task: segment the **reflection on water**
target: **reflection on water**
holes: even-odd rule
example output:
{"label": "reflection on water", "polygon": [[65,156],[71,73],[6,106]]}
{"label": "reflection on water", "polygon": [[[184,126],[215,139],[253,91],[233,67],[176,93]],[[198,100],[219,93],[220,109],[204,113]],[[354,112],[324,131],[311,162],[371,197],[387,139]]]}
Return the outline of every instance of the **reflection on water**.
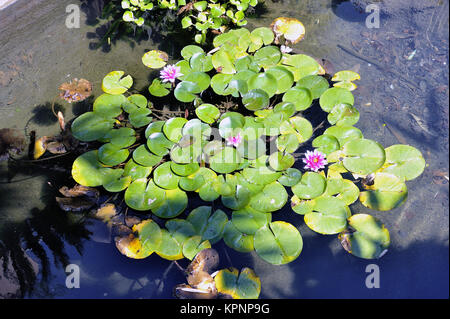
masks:
{"label": "reflection on water", "polygon": [[[448,1],[408,1],[266,0],[266,4],[249,19],[249,28],[269,25],[278,16],[296,17],[303,22],[307,30],[306,39],[295,46],[296,50],[330,61],[336,70],[351,69],[362,74],[354,98],[362,117],[357,125],[367,137],[378,141],[384,146],[400,143],[410,144],[421,150],[428,164],[427,170],[416,180],[408,183],[410,197],[404,205],[388,213],[370,211],[358,203],[351,207],[353,212],[374,214],[389,228],[391,235],[391,249],[382,259],[374,261],[381,269],[381,288],[370,290],[364,287],[365,266],[371,262],[353,257],[343,250],[335,236],[321,236],[308,229],[301,218],[292,213],[288,207],[274,215],[274,220],[283,219],[293,223],[303,233],[304,251],[295,262],[282,266],[269,265],[253,254],[242,254],[231,251],[221,243],[217,247],[225,266],[253,267],[262,280],[262,298],[300,298],[375,297],[392,298],[423,297],[448,297],[448,181],[441,176],[448,176],[448,93]],[[0,162],[0,297],[25,296],[33,297],[114,298],[170,298],[172,287],[185,279],[171,263],[153,255],[142,261],[127,259],[116,250],[107,227],[101,223],[86,220],[80,215],[62,212],[54,203],[56,186],[69,185],[67,167],[46,164],[24,166]],[[11,127],[27,133],[35,129],[37,136],[52,135],[58,131],[58,125],[50,110],[59,85],[74,77],[85,78],[94,83],[94,96],[101,94],[100,83],[102,76],[118,68],[134,76],[136,88],[145,92],[151,72],[140,64],[140,58],[146,50],[156,48],[164,50],[175,60],[179,55],[179,49],[190,41],[179,29],[168,29],[164,23],[157,29],[147,30],[142,39],[125,36],[126,30],[110,46],[104,41],[100,50],[93,49],[106,35],[108,19],[99,17],[104,1],[82,1],[83,23],[80,30],[69,30],[64,27],[65,6],[73,1],[68,0],[53,2],[39,0],[32,3],[20,0],[6,10],[15,10],[19,16],[29,14],[23,26],[12,27],[10,11],[0,12],[0,27],[7,32],[0,33],[0,128]],[[64,266],[69,263],[79,264],[82,275],[80,289],[66,289]],[[380,29],[368,29],[365,25],[365,4],[379,3],[382,15]],[[91,99],[82,103],[57,105],[68,120],[88,110],[92,104]]]}

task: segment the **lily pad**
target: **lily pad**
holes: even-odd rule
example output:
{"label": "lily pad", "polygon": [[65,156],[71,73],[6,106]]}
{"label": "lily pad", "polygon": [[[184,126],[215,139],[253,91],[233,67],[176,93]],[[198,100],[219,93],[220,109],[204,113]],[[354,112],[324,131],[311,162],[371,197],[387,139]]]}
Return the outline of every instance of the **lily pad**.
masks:
{"label": "lily pad", "polygon": [[326,179],[321,174],[313,172],[306,172],[302,177],[301,181],[297,184],[292,187],[293,193],[301,199],[312,199],[317,197],[321,195],[325,192],[326,186]]}
{"label": "lily pad", "polygon": [[147,146],[150,151],[156,155],[161,156],[163,156],[169,153],[170,148],[174,145],[174,142],[170,141],[166,138],[165,134],[161,132],[155,132],[157,133],[153,133],[149,136],[148,137],[147,142]]}
{"label": "lily pad", "polygon": [[173,218],[179,215],[186,209],[188,202],[188,198],[185,192],[178,188],[173,189],[165,189],[165,199],[162,205],[152,209],[152,212],[157,216],[161,218]]}
{"label": "lily pad", "polygon": [[301,179],[302,175],[301,171],[295,168],[288,168],[281,173],[283,174],[277,181],[282,185],[287,187],[291,187],[299,183]]}
{"label": "lily pad", "polygon": [[345,126],[350,126],[355,124],[358,122],[360,115],[357,109],[351,105],[347,104],[336,104],[332,109],[328,115],[327,119],[330,124],[340,126],[344,125]]}
{"label": "lily pad", "polygon": [[249,206],[245,206],[247,207],[234,211],[232,214],[232,222],[235,227],[241,232],[250,235],[254,235],[258,229],[266,225],[271,222],[272,218],[272,214],[268,213],[260,212],[254,209]]}
{"label": "lily pad", "polygon": [[210,168],[216,172],[222,174],[230,173],[236,170],[239,166],[242,160],[239,154],[235,148],[229,147],[224,147],[221,151],[210,158]]}
{"label": "lily pad", "polygon": [[251,90],[242,96],[242,102],[247,109],[253,111],[259,110],[265,108],[269,106],[270,97],[268,93],[265,91],[261,89],[256,88],[256,89]]}
{"label": "lily pad", "polygon": [[220,113],[219,109],[215,106],[211,104],[203,104],[196,108],[195,112],[198,118],[204,122],[210,124],[214,123],[220,117]]}
{"label": "lily pad", "polygon": [[421,175],[425,168],[426,163],[420,151],[413,147],[408,145],[393,145],[385,149],[386,155],[386,161],[384,167],[382,168],[382,172],[394,174],[400,178],[404,178],[406,181],[414,179]]}
{"label": "lily pad", "polygon": [[344,156],[343,164],[346,169],[354,173],[361,175],[367,175],[377,170],[383,166],[386,157],[384,148],[377,142],[367,139],[354,139],[345,143],[342,149],[342,152]]}
{"label": "lily pad", "polygon": [[112,171],[112,169],[104,167],[98,160],[98,151],[89,151],[79,156],[74,162],[72,166],[72,176],[77,183],[84,186],[94,187],[103,185],[103,184],[108,176]]}
{"label": "lily pad", "polygon": [[107,134],[113,127],[114,123],[114,119],[106,118],[101,115],[94,112],[86,112],[74,120],[71,127],[71,130],[74,137],[81,141],[87,142],[94,141],[101,138]]}
{"label": "lily pad", "polygon": [[151,166],[149,167],[143,166],[137,163],[132,159],[130,159],[127,163],[124,168],[124,176],[130,176],[132,180],[133,181],[137,179],[145,178],[149,176],[152,171],[152,167]]}
{"label": "lily pad", "polygon": [[302,238],[298,230],[291,224],[281,221],[274,221],[260,228],[254,235],[254,245],[256,253],[264,260],[269,263],[276,265],[286,264],[296,259],[301,253],[303,246]]}
{"label": "lily pad", "polygon": [[182,129],[185,124],[186,124],[187,120],[184,118],[178,117],[168,119],[163,127],[163,131],[167,138],[171,141],[175,143],[178,143],[182,136]]}
{"label": "lily pad", "polygon": [[152,50],[150,51],[145,53],[142,58],[142,63],[146,66],[150,68],[158,69],[164,67],[168,61],[168,57],[167,53],[159,50]]}
{"label": "lily pad", "polygon": [[155,184],[160,187],[165,189],[169,189],[172,190],[178,188],[178,183],[181,177],[175,174],[174,174],[172,170],[171,169],[171,162],[165,162],[160,165],[154,170],[153,175],[153,179]]}
{"label": "lily pad", "polygon": [[312,75],[308,76],[305,76],[298,80],[296,86],[300,87],[301,88],[306,88],[310,90],[312,98],[315,99],[319,98],[329,87],[329,83],[328,82],[324,77],[317,75]]}
{"label": "lily pad", "polygon": [[314,201],[314,207],[312,212],[305,214],[304,219],[307,226],[316,232],[323,234],[336,234],[344,230],[347,225],[347,220],[351,215],[350,209],[348,207],[343,201],[334,197],[325,197],[316,198]]}
{"label": "lily pad", "polygon": [[408,192],[405,182],[395,175],[387,173],[375,173],[374,178],[373,185],[367,187],[366,185],[367,191],[362,191],[359,198],[362,204],[368,208],[380,211],[386,211],[391,210],[401,205],[406,200]]}
{"label": "lily pad", "polygon": [[233,299],[258,299],[260,292],[261,288],[261,284],[260,280],[256,275],[252,269],[248,268],[243,268],[240,273],[236,268],[230,268],[228,269],[223,269],[218,272],[214,279],[215,284],[218,292],[229,296]]}
{"label": "lily pad", "polygon": [[98,153],[98,159],[104,164],[110,166],[114,166],[119,164],[128,159],[129,153],[128,149],[120,149],[122,148],[116,146],[111,143],[106,143],[99,148]]}
{"label": "lily pad", "polygon": [[151,122],[152,118],[147,115],[151,115],[151,110],[147,108],[139,108],[129,113],[129,118],[130,124],[134,126],[132,127],[139,128],[147,125]]}
{"label": "lily pad", "polygon": [[336,105],[341,104],[347,104],[352,106],[354,103],[354,98],[352,93],[348,90],[344,88],[334,87],[326,90],[320,97],[319,103],[322,109],[326,112],[330,112]]}
{"label": "lily pad", "polygon": [[124,77],[125,72],[121,71],[112,71],[106,75],[102,81],[102,90],[106,93],[116,95],[124,93],[132,86],[133,82],[132,76],[128,75]]}
{"label": "lily pad", "polygon": [[308,88],[303,88],[297,87],[293,87],[286,91],[286,92],[283,96],[282,100],[285,102],[289,102],[295,105],[297,111],[301,111],[305,110],[311,106],[312,100],[312,95]]}
{"label": "lily pad", "polygon": [[126,204],[133,209],[140,211],[147,211],[156,207],[158,207],[164,203],[166,199],[166,195],[164,190],[156,186],[152,180],[149,181],[145,178],[141,178],[136,180],[131,183],[125,192],[125,196],[124,196]]}
{"label": "lily pad", "polygon": [[149,87],[148,89],[151,95],[152,94],[153,96],[162,97],[168,95],[170,92],[171,84],[169,83],[162,83],[161,80],[156,78],[157,79],[154,79],[152,83]]}
{"label": "lily pad", "polygon": [[365,214],[355,214],[348,219],[349,226],[353,229],[350,231],[345,231],[339,234],[339,239],[345,250],[358,257],[366,259],[373,259],[380,258],[386,251],[390,243],[390,236],[389,232],[381,222],[372,216]]}
{"label": "lily pad", "polygon": [[261,192],[253,196],[249,204],[252,208],[261,212],[272,212],[280,210],[286,203],[288,198],[288,194],[283,185],[282,185],[276,181],[266,185]]}
{"label": "lily pad", "polygon": [[184,242],[183,247],[183,255],[190,260],[193,260],[196,255],[201,251],[205,249],[211,248],[211,243],[207,240],[203,241],[201,237],[202,236],[192,236]]}
{"label": "lily pad", "polygon": [[225,227],[223,237],[225,244],[229,247],[239,252],[245,253],[250,252],[254,250],[254,235],[248,235],[238,230],[230,220]]}
{"label": "lily pad", "polygon": [[146,145],[142,145],[135,149],[132,156],[134,161],[139,164],[147,167],[154,166],[159,163],[162,159],[162,156],[160,156],[156,155],[149,151]]}
{"label": "lily pad", "polygon": [[312,141],[312,146],[318,150],[326,155],[327,155],[335,151],[340,149],[340,145],[337,138],[334,136],[326,134],[324,134],[319,136]]}
{"label": "lily pad", "polygon": [[118,95],[115,95],[104,93],[97,98],[94,102],[93,107],[93,111],[98,114],[106,118],[114,118],[122,113],[122,104],[126,103],[127,99],[122,94]]}

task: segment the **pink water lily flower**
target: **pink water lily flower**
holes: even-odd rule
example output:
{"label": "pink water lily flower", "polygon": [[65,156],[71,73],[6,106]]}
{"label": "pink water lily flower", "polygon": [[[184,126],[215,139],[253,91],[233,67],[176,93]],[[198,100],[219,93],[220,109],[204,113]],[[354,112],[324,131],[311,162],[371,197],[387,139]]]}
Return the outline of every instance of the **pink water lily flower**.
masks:
{"label": "pink water lily flower", "polygon": [[176,83],[175,82],[175,80],[179,77],[184,75],[180,72],[180,67],[173,65],[168,65],[161,71],[160,72],[160,79],[161,77],[163,83],[166,82]]}
{"label": "pink water lily flower", "polygon": [[317,150],[312,151],[308,151],[305,153],[305,157],[302,161],[306,164],[304,168],[316,172],[321,169],[322,169],[328,164],[326,158],[325,154]]}
{"label": "pink water lily flower", "polygon": [[227,141],[227,145],[236,147],[242,142],[242,138],[239,132],[236,136],[231,136],[226,139]]}

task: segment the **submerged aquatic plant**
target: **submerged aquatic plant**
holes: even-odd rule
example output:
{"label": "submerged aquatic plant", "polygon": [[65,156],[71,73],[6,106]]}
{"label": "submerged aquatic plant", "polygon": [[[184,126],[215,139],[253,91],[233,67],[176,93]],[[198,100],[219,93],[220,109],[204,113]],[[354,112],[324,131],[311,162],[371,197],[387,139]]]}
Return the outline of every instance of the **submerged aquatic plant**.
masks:
{"label": "submerged aquatic plant", "polygon": [[[408,194],[405,182],[418,177],[426,167],[421,152],[409,145],[395,145],[385,148],[375,141],[364,138],[362,131],[354,126],[359,120],[359,113],[348,85],[332,86],[322,74],[323,68],[315,59],[304,54],[282,53],[279,46],[274,44],[276,36],[270,28],[258,28],[253,31],[238,29],[216,36],[213,42],[214,48],[207,52],[195,45],[186,46],[181,52],[183,59],[175,64],[181,74],[175,87],[156,78],[149,87],[150,95],[166,96],[170,103],[181,102],[182,111],[174,116],[168,116],[143,95],[127,93],[134,80],[120,71],[111,72],[102,80],[104,93],[95,100],[92,111],[79,116],[71,125],[72,135],[83,142],[99,142],[75,160],[72,167],[72,176],[78,184],[90,187],[102,186],[107,192],[123,193],[124,202],[132,210],[146,214],[146,218],[116,237],[116,247],[129,258],[142,259],[154,253],[168,260],[193,259],[201,251],[222,240],[231,248],[240,252],[254,252],[265,261],[277,265],[289,263],[298,258],[303,248],[303,238],[296,227],[284,221],[272,221],[272,215],[284,207],[289,199],[292,210],[303,217],[306,225],[315,232],[328,235],[337,235],[346,250],[356,256],[369,259],[381,257],[389,245],[389,232],[379,220],[360,214],[352,214],[350,206],[359,199],[363,205],[376,210],[390,210],[404,203]],[[313,107],[326,118],[328,126],[321,136],[302,112]],[[188,208],[189,195],[196,192],[202,201],[216,203],[219,199],[224,209],[209,203],[190,210],[186,217],[181,214]],[[159,52],[147,53],[144,64],[161,69],[168,60]],[[296,169],[297,150],[310,149],[311,144],[315,150],[306,152],[305,167]],[[335,77],[335,81],[350,83],[360,77],[345,71]],[[238,278],[237,269],[223,274],[224,278]],[[356,186],[370,175],[373,182]],[[294,193],[290,199],[286,188]]]}

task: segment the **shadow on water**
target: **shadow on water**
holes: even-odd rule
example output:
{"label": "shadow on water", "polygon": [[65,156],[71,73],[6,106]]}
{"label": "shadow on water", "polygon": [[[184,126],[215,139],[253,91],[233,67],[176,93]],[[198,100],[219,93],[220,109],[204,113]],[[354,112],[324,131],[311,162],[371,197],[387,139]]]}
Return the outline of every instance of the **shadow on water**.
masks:
{"label": "shadow on water", "polygon": [[21,203],[28,199],[19,190],[25,188],[34,178],[43,177],[53,185],[57,185],[67,178],[67,172],[58,172],[51,168],[56,164],[47,167],[24,164],[16,161],[9,160],[0,171],[0,265],[1,281],[0,298],[21,298],[33,295],[38,287],[43,291],[49,291],[48,282],[51,276],[51,269],[58,268],[63,268],[70,263],[70,258],[66,251],[68,247],[72,247],[81,255],[83,251],[83,240],[89,240],[91,234],[86,227],[90,222],[84,220],[83,216],[62,212],[55,201],[56,190],[48,184],[41,184],[39,199],[42,207],[33,207],[23,214],[23,218],[19,220],[9,219],[7,213],[12,207],[18,205],[26,209]]}

